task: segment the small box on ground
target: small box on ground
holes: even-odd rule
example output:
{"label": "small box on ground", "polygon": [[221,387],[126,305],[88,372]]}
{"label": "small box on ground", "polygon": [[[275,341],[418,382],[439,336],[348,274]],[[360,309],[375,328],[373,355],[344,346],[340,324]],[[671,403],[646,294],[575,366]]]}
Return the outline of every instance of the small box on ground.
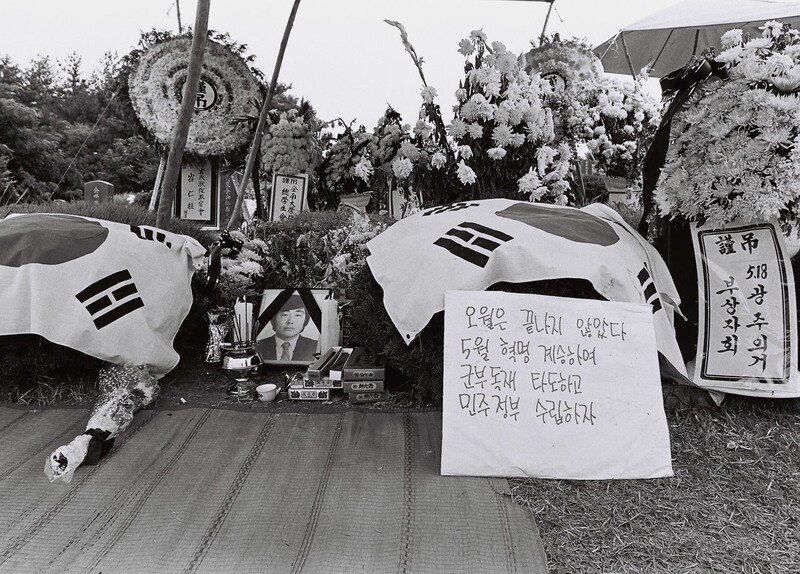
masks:
{"label": "small box on ground", "polygon": [[345,364],[353,351],[353,348],[342,347],[337,354],[330,366],[327,374],[331,381],[337,381],[341,382],[343,379],[343,371]]}
{"label": "small box on ground", "polygon": [[329,389],[343,389],[343,380],[332,380],[327,376],[326,376],[320,380],[316,380],[304,379],[304,388]]}
{"label": "small box on ground", "polygon": [[318,381],[327,375],[331,365],[342,348],[338,346],[334,346],[325,351],[320,357],[309,365],[307,369],[305,378],[311,381]]}
{"label": "small box on ground", "polygon": [[307,389],[305,388],[301,389],[289,388],[288,395],[290,400],[311,400],[322,401],[330,399],[330,389]]}
{"label": "small box on ground", "polygon": [[356,381],[345,380],[343,383],[343,387],[344,391],[349,393],[364,392],[384,392],[384,380]]}
{"label": "small box on ground", "polygon": [[343,370],[343,378],[345,381],[366,380],[375,381],[384,379],[386,362],[385,356],[368,352],[364,347],[357,347],[352,350]]}
{"label": "small box on ground", "polygon": [[381,392],[354,392],[348,393],[348,399],[351,404],[372,403],[384,401],[388,399],[390,394],[388,390]]}

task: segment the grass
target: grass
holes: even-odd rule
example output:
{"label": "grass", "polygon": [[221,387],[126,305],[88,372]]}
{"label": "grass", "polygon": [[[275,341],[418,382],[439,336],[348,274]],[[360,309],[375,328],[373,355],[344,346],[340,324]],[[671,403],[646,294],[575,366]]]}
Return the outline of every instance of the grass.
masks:
{"label": "grass", "polygon": [[73,405],[93,405],[98,395],[97,379],[77,378],[67,381],[57,380],[52,377],[42,375],[38,375],[23,386],[15,385],[5,387],[5,401],[16,404],[32,406]]}
{"label": "grass", "polygon": [[755,573],[795,574],[800,571],[800,432],[800,415],[794,401],[772,402],[732,398],[721,407],[702,409],[681,405],[666,411],[671,436],[674,477],[650,480],[584,481],[517,479],[511,481],[514,500],[535,512],[552,574],[631,573]]}

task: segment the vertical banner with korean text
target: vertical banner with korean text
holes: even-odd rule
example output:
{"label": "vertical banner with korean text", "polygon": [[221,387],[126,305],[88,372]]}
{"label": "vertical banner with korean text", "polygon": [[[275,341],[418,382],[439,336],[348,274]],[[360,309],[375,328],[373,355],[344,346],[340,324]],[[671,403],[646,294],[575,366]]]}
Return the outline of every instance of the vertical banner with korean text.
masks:
{"label": "vertical banner with korean text", "polygon": [[704,388],[737,394],[758,396],[793,397],[798,396],[796,301],[793,275],[780,230],[770,222],[726,227],[721,229],[702,229],[693,224],[692,233],[698,274],[699,306],[698,341],[694,381]]}
{"label": "vertical banner with korean text", "polygon": [[197,221],[207,223],[211,226],[217,225],[217,200],[215,196],[217,189],[214,173],[214,167],[211,161],[207,159],[198,161],[186,162],[182,164],[178,191],[176,195],[175,208],[176,216],[180,219]]}
{"label": "vertical banner with korean text", "polygon": [[273,177],[270,207],[270,221],[282,221],[305,210],[306,206],[308,179],[308,175],[291,175],[275,173]]}
{"label": "vertical banner with korean text", "polygon": [[661,390],[652,308],[648,305],[486,291],[447,291],[445,295],[445,338],[441,475],[518,476],[569,479],[603,479],[658,478],[672,475],[670,444]]}

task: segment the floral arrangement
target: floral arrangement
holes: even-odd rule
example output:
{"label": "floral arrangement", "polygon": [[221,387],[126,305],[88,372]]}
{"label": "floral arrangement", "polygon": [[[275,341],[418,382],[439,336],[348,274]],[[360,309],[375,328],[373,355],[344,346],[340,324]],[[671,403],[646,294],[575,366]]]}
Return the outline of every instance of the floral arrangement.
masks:
{"label": "floral arrangement", "polygon": [[769,21],[762,28],[762,37],[745,38],[740,30],[731,30],[722,37],[723,52],[716,59],[728,65],[728,79],[705,87],[683,113],[676,127],[677,136],[671,144],[654,196],[661,212],[672,217],[679,216],[714,227],[733,222],[776,219],[785,224],[797,219],[800,193],[800,61],[800,32],[778,22]]}
{"label": "floral arrangement", "polygon": [[220,273],[216,288],[216,303],[222,307],[232,308],[233,304],[240,296],[254,294],[260,288],[260,280],[263,275],[263,263],[268,247],[265,242],[260,239],[248,236],[245,232],[238,230],[230,231],[230,238],[242,247],[229,247],[222,250],[220,262]]}
{"label": "floral arrangement", "polygon": [[[321,188],[318,203],[334,208],[338,206],[339,199],[341,195],[367,191],[366,181],[361,175],[363,168],[363,161],[366,156],[368,146],[371,140],[365,129],[361,126],[355,130],[350,126],[345,126],[343,133],[335,140],[329,146],[323,153],[324,158],[315,170]],[[358,164],[362,164],[357,170]]]}
{"label": "floral arrangement", "polygon": [[315,162],[319,157],[320,151],[314,128],[306,123],[296,110],[292,109],[286,112],[282,112],[277,122],[270,124],[261,142],[261,170],[270,174],[280,172],[295,175],[312,173]]}
{"label": "floral arrangement", "polygon": [[488,43],[486,35],[479,29],[460,41],[459,52],[467,58],[465,66],[466,79],[456,93],[458,102],[454,119],[447,129],[454,140],[461,158],[458,167],[458,179],[465,184],[475,183],[479,187],[478,197],[519,197],[534,201],[549,201],[561,204],[569,202],[566,194],[570,188],[568,179],[573,150],[567,141],[557,139],[553,113],[546,100],[553,90],[552,86],[537,73],[530,74],[521,67],[519,58],[499,42]]}
{"label": "floral arrangement", "polygon": [[539,46],[525,53],[520,57],[523,68],[530,74],[538,73],[555,87],[568,90],[574,89],[578,83],[600,78],[604,69],[598,57],[592,52],[591,48],[581,42],[570,40],[561,40],[557,35],[549,41],[545,41]]}
{"label": "floral arrangement", "polygon": [[367,254],[365,244],[388,227],[387,222],[365,219],[355,219],[349,213],[325,212],[316,213],[307,212],[283,222],[258,222],[245,233],[240,231],[231,232],[231,238],[242,243],[242,248],[223,250],[217,292],[218,305],[230,307],[239,296],[260,294],[265,287],[278,288],[301,287],[346,289],[358,270],[364,265]]}
{"label": "floral arrangement", "polygon": [[576,140],[584,142],[592,154],[597,168],[608,176],[625,178],[630,185],[635,185],[642,175],[644,157],[661,119],[661,103],[643,91],[645,77],[639,77],[633,84],[605,76],[599,76],[587,79],[577,84],[571,94],[572,100],[569,124]]}
{"label": "floral arrangement", "polygon": [[[224,46],[209,39],[205,50],[200,90],[197,96],[194,115],[191,123],[185,148],[186,152],[202,156],[219,156],[232,152],[249,142],[250,134],[246,122],[234,121],[247,115],[253,103],[259,96],[259,82],[244,60]],[[130,99],[140,121],[161,145],[170,146],[187,74],[191,47],[191,37],[177,37],[154,44],[143,53],[129,77]]]}

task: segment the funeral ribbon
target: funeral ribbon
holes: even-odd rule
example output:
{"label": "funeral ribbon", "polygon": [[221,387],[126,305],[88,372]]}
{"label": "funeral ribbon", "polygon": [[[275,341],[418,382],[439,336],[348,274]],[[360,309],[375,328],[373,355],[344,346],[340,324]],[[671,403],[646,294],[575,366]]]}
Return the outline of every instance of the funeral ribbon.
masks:
{"label": "funeral ribbon", "polygon": [[672,120],[674,116],[684,105],[700,85],[711,76],[715,76],[721,79],[727,79],[727,72],[723,63],[707,59],[703,59],[695,62],[691,62],[684,67],[665,76],[660,81],[663,97],[672,99],[663,116],[645,157],[644,166],[642,195],[644,210],[636,231],[646,238],[648,229],[648,218],[652,209],[653,197],[653,192],[656,187],[666,156],[669,146],[669,138]]}
{"label": "funeral ribbon", "polygon": [[322,316],[321,310],[317,302],[309,289],[302,288],[298,289],[283,289],[272,302],[260,313],[256,322],[256,333],[260,332],[262,328],[281,308],[289,299],[293,293],[297,292],[300,296],[312,320],[319,331],[322,332],[321,320]]}

